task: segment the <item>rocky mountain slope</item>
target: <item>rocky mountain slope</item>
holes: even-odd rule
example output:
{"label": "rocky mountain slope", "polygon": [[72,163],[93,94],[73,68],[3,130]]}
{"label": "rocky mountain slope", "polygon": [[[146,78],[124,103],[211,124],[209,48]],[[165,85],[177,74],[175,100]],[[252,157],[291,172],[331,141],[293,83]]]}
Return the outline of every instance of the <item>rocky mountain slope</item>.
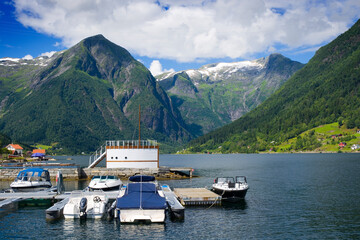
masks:
{"label": "rocky mountain slope", "polygon": [[271,54],[270,56],[251,61],[246,61],[230,63],[220,63],[205,65],[199,69],[168,73],[165,73],[156,77],[160,84],[169,94],[180,111],[187,125],[189,125],[192,132],[198,136],[208,132],[233,121],[237,119],[257,106],[270,96],[274,92],[292,75],[304,65],[300,63],[293,61],[279,54]]}
{"label": "rocky mountain slope", "polygon": [[166,145],[174,145],[188,141],[193,136],[187,129],[181,115],[168,96],[148,70],[131,56],[129,52],[105,39],[101,34],[83,40],[72,48],[56,54],[50,58],[40,57],[32,60],[6,59],[0,59],[0,131],[9,136],[15,141],[21,141],[25,143],[39,143],[52,144],[69,152],[76,153],[84,151],[88,152],[97,148],[105,139],[136,139],[138,130],[138,108],[141,104],[141,112],[142,134],[143,138],[154,138]]}

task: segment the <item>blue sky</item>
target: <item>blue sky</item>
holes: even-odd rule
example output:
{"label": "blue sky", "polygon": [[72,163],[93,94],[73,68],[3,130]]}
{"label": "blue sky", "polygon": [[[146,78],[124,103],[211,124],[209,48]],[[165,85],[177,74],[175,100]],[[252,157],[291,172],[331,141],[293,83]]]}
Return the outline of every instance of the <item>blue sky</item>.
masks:
{"label": "blue sky", "polygon": [[295,60],[305,63],[312,57],[317,49],[331,41],[354,24],[360,16],[360,1],[356,0],[301,1],[293,0],[284,1],[276,0],[167,0],[154,1],[150,0],[125,0],[121,1],[103,0],[74,0],[42,1],[6,0],[0,2],[0,58],[9,57],[17,58],[30,57],[37,57],[44,54],[69,48],[84,38],[101,33],[111,41],[125,48],[155,74],[172,69],[176,71],[197,68],[205,64],[219,62],[230,62],[256,59],[276,52]]}

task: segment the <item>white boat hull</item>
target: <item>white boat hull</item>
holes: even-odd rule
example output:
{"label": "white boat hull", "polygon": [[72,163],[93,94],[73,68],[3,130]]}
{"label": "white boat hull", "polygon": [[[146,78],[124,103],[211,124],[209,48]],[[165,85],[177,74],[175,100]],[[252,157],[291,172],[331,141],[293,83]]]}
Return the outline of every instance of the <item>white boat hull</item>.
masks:
{"label": "white boat hull", "polygon": [[136,223],[140,222],[157,223],[163,223],[165,220],[165,210],[163,209],[121,209],[120,212],[120,222],[123,223]]}
{"label": "white boat hull", "polygon": [[42,182],[34,181],[32,182],[28,181],[24,181],[18,180],[18,181],[11,183],[10,186],[14,191],[19,192],[30,192],[46,190],[51,188],[51,182]]}

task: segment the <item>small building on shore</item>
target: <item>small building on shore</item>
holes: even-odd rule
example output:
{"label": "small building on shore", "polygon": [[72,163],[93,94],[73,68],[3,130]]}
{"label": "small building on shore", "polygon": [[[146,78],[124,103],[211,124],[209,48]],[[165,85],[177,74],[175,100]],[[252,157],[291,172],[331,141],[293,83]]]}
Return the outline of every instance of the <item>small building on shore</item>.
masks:
{"label": "small building on shore", "polygon": [[14,155],[22,156],[23,154],[23,149],[20,145],[16,144],[10,144],[5,147],[10,151],[11,151],[11,154]]}
{"label": "small building on shore", "polygon": [[46,150],[44,149],[33,149],[32,154],[36,154],[37,153],[46,155]]}
{"label": "small building on shore", "polygon": [[354,144],[351,146],[351,150],[356,150],[360,149],[360,145],[358,144]]}

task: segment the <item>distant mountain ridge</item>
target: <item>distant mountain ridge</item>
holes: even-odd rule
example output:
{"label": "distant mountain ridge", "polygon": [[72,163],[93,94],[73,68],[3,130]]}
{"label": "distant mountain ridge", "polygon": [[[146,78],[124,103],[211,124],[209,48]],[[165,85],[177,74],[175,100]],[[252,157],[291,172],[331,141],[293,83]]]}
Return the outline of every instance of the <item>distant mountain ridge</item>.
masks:
{"label": "distant mountain ridge", "polygon": [[137,139],[138,125],[138,108],[141,104],[142,139],[151,138],[158,140],[162,145],[161,149],[168,152],[194,138],[234,120],[254,108],[266,99],[303,65],[277,54],[256,60],[233,63],[222,63],[210,64],[196,70],[190,70],[158,76],[156,80],[144,66],[133,58],[127,50],[109,41],[100,34],[85,39],[69,49],[54,54],[50,57],[43,56],[33,59],[16,59],[6,58],[0,59],[0,131],[9,136],[12,140],[28,144],[40,143],[50,145],[67,154],[93,151],[107,139]]}
{"label": "distant mountain ridge", "polygon": [[226,152],[253,152],[262,151],[275,147],[279,144],[297,136],[305,131],[324,124],[337,122],[341,125],[345,124],[349,129],[360,128],[360,19],[349,30],[327,45],[319,49],[314,56],[302,69],[297,72],[277,91],[258,107],[234,122],[196,139],[189,143],[189,152],[213,151]]}
{"label": "distant mountain ridge", "polygon": [[247,61],[228,63],[218,63],[205,65],[198,69],[167,73],[162,74],[156,77],[160,84],[169,94],[180,111],[187,125],[191,125],[191,131],[199,136],[237,119],[257,106],[272,94],[276,90],[293,74],[303,66],[303,64],[289,59],[279,54],[271,54],[270,56],[251,61]]}

